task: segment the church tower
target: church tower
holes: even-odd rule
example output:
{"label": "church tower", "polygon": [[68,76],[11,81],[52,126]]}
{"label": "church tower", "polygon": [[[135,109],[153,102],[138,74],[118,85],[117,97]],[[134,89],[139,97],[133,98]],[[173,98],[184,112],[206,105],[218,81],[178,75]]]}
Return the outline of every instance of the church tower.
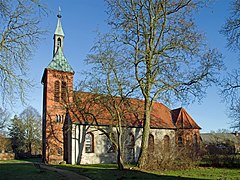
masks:
{"label": "church tower", "polygon": [[59,8],[57,26],[54,35],[53,59],[51,61],[44,71],[41,82],[43,86],[43,99],[42,132],[42,161],[51,164],[56,164],[64,160],[69,161],[72,157],[68,157],[70,153],[71,149],[68,149],[71,147],[70,142],[66,142],[70,137],[66,137],[66,133],[64,133],[65,125],[69,123],[69,119],[67,116],[67,111],[68,107],[73,101],[73,78],[74,72],[72,68],[65,57],[63,52],[64,38],[64,34],[63,29],[61,23],[61,17],[60,10]]}

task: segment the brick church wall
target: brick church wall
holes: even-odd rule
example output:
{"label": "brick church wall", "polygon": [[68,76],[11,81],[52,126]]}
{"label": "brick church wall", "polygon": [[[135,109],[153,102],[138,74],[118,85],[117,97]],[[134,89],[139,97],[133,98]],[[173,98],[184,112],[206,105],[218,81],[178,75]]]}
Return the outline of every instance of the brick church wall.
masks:
{"label": "brick church wall", "polygon": [[[50,164],[57,164],[64,160],[63,157],[64,152],[63,139],[63,127],[66,116],[66,107],[65,107],[68,102],[72,102],[72,91],[73,83],[72,85],[73,79],[73,74],[71,73],[65,72],[61,72],[54,70],[47,69],[45,76],[46,77],[45,82],[45,91],[44,98],[45,104],[43,108],[45,109],[45,115],[44,113],[45,118],[43,123],[46,128],[43,135],[46,141],[45,142],[45,160]],[[60,83],[63,81],[67,83],[67,102],[64,102],[61,98],[61,90],[60,93],[59,102],[54,101],[54,85],[55,81],[59,81]],[[61,88],[61,83],[60,86]]]}

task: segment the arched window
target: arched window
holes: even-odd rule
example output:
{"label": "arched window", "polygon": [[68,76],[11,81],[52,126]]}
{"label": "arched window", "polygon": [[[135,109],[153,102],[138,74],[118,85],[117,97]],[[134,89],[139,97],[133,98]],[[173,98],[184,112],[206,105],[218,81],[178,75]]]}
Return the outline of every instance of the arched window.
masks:
{"label": "arched window", "polygon": [[54,100],[55,102],[59,102],[60,90],[60,82],[59,81],[55,81],[54,86]]}
{"label": "arched window", "polygon": [[64,118],[64,115],[60,116],[62,115],[56,115],[56,122],[59,123],[63,122]]}
{"label": "arched window", "polygon": [[60,116],[56,115],[56,120],[57,124],[59,121],[59,117]]}
{"label": "arched window", "polygon": [[127,159],[125,159],[129,162],[134,162],[135,160],[135,152],[134,148],[135,144],[135,138],[133,134],[134,133],[130,133],[127,140],[127,157],[126,155]]}
{"label": "arched window", "polygon": [[135,144],[135,139],[133,134],[131,133],[130,132],[127,144],[128,147],[133,148]]}
{"label": "arched window", "polygon": [[198,138],[196,134],[194,134],[193,139],[193,143],[194,145],[198,145]]}
{"label": "arched window", "polygon": [[66,90],[67,92],[66,87],[66,82],[62,81],[61,88],[61,97],[64,102],[66,102]]}
{"label": "arched window", "polygon": [[190,135],[188,133],[186,136],[186,144],[187,146],[191,146],[192,144],[192,140]]}
{"label": "arched window", "polygon": [[193,138],[193,146],[196,153],[197,153],[199,149],[198,137],[195,133],[194,135]]}
{"label": "arched window", "polygon": [[57,48],[61,47],[61,38],[58,38],[57,41]]}
{"label": "arched window", "polygon": [[88,153],[93,153],[94,151],[94,137],[92,133],[87,133],[85,137],[85,152]]}
{"label": "arched window", "polygon": [[60,156],[62,155],[62,148],[58,148],[57,152],[59,157]]}
{"label": "arched window", "polygon": [[116,142],[115,134],[113,133],[110,134],[111,139],[108,138],[107,141],[107,152],[110,153],[116,152],[116,145],[112,142],[115,141]]}
{"label": "arched window", "polygon": [[154,150],[154,137],[151,133],[149,136],[148,144],[148,148],[149,152],[153,152]]}
{"label": "arched window", "polygon": [[178,139],[178,145],[179,147],[183,146],[183,141],[182,136],[179,136]]}
{"label": "arched window", "polygon": [[165,135],[164,138],[164,150],[165,152],[169,152],[170,150],[170,139],[168,135]]}

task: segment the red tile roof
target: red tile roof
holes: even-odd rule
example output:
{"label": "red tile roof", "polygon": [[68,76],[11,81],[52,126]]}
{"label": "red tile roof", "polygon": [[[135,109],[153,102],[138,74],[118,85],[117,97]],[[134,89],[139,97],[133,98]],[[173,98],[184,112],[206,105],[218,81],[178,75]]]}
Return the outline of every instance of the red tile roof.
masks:
{"label": "red tile roof", "polygon": [[[85,123],[90,124],[92,123],[100,125],[117,125],[117,118],[112,117],[117,117],[116,114],[117,114],[113,107],[113,102],[117,104],[116,108],[119,108],[119,116],[121,117],[123,126],[138,127],[143,127],[144,111],[144,100],[129,98],[120,106],[121,97],[115,97],[109,101],[109,96],[100,95],[91,93],[83,92],[75,92],[75,103],[78,107],[71,110],[70,114],[72,122],[84,124]],[[153,104],[151,115],[151,120],[150,124],[151,128],[155,128],[174,129],[176,128],[174,124],[173,115],[177,114],[177,111],[174,110],[172,111],[167,107],[161,103],[155,102]],[[188,115],[186,111],[184,111],[188,118],[192,125],[199,128],[192,118]],[[99,98],[104,101],[101,103],[99,102]]]}

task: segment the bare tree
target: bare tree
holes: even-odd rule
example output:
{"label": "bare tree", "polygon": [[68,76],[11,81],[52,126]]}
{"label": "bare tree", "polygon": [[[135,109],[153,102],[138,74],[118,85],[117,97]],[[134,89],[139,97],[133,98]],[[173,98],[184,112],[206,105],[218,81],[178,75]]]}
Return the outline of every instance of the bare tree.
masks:
{"label": "bare tree", "polygon": [[27,149],[30,154],[32,154],[32,150],[35,149],[35,151],[36,151],[40,152],[41,148],[41,127],[42,129],[41,121],[41,117],[37,110],[34,108],[30,106],[31,107],[28,107],[21,113],[19,117],[23,123],[25,130],[25,141]]}
{"label": "bare tree", "polygon": [[135,74],[135,78],[140,88],[140,93],[145,100],[144,109],[144,125],[140,156],[138,162],[139,167],[143,168],[147,162],[148,141],[150,126],[150,115],[153,103],[157,98],[164,102],[170,102],[176,99],[187,102],[192,101],[197,98],[201,98],[204,94],[207,87],[216,82],[216,75],[222,66],[221,55],[216,50],[208,49],[205,44],[203,35],[199,33],[193,20],[193,13],[206,1],[175,0],[106,0],[109,16],[108,22],[111,26],[113,31],[118,35],[116,38],[118,42],[115,46],[126,49],[125,60],[131,64],[132,70]]}
{"label": "bare tree", "polygon": [[[87,58],[87,62],[92,68],[90,71],[86,72],[87,76],[84,87],[89,91],[96,95],[91,96],[95,107],[97,106],[99,113],[96,113],[96,109],[94,109],[95,113],[91,113],[95,116],[96,123],[98,123],[98,119],[97,114],[104,115],[108,114],[109,123],[110,127],[106,129],[107,128],[101,128],[101,126],[96,126],[98,130],[102,132],[110,141],[113,145],[117,153],[117,159],[118,167],[120,170],[124,169],[124,162],[123,158],[124,154],[123,126],[126,127],[126,114],[131,113],[131,108],[130,103],[128,98],[134,91],[139,85],[133,83],[134,75],[131,71],[132,71],[129,62],[125,60],[125,50],[116,46],[115,38],[115,34],[107,34],[103,35],[100,35],[91,51]],[[100,112],[107,112],[103,113]]]}
{"label": "bare tree", "polygon": [[7,123],[10,119],[8,118],[10,118],[10,114],[5,110],[3,110],[0,106],[0,131],[1,131],[5,128]]}
{"label": "bare tree", "polygon": [[224,26],[223,27],[220,32],[227,38],[227,45],[229,49],[235,50],[239,50],[240,48],[240,10],[239,12],[240,6],[240,1],[238,0],[233,0],[231,3],[231,16],[228,18],[227,19]]}
{"label": "bare tree", "polygon": [[32,107],[28,107],[21,113],[19,117],[16,114],[12,120],[11,118],[11,124],[9,127],[9,136],[10,136],[12,140],[12,144],[14,152],[17,153],[17,156],[20,157],[26,153],[27,153],[32,156],[32,152],[33,148],[37,153],[41,152],[41,118],[37,110]]}
{"label": "bare tree", "polygon": [[[230,109],[229,115],[233,120],[232,124],[232,128],[240,130],[240,71],[238,67],[237,69],[233,69],[231,73],[230,71],[225,78],[224,78],[220,84],[221,88],[221,94],[224,99],[229,105],[229,111]],[[221,30],[220,32],[227,38],[227,47],[231,50],[238,52],[239,52],[240,48],[240,10],[239,12],[240,6],[240,1],[238,0],[233,0],[231,4],[231,16],[226,20],[225,24]],[[236,65],[237,67],[240,65]]]}
{"label": "bare tree", "polygon": [[9,102],[13,103],[17,99],[24,100],[26,96],[25,97],[25,92],[26,88],[30,85],[30,81],[27,76],[28,63],[33,50],[36,46],[40,38],[44,31],[39,27],[41,16],[40,17],[41,12],[46,12],[44,6],[37,1],[33,0],[0,0],[0,66],[0,91],[2,98],[2,102]]}

